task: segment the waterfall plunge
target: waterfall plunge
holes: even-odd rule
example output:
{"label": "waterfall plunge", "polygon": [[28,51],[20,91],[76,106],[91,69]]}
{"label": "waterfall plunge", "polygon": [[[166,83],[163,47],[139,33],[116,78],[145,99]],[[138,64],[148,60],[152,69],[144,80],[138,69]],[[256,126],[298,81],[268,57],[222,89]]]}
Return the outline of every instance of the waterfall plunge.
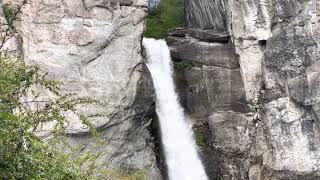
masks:
{"label": "waterfall plunge", "polygon": [[195,141],[193,137],[193,133],[191,124],[185,115],[178,101],[178,97],[176,93],[172,76],[173,74],[171,65],[171,61],[169,49],[164,40],[159,40],[144,38],[143,41],[143,46],[145,47],[148,60],[147,65],[151,73],[157,97],[157,113],[160,122],[162,141],[165,151],[166,161],[170,180],[206,180],[207,178],[204,168],[197,153]]}

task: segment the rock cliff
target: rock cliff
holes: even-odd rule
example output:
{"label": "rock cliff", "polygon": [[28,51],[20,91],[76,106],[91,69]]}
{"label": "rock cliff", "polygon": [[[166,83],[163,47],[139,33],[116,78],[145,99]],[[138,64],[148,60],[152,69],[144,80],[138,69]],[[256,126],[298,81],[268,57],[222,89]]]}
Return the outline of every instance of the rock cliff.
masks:
{"label": "rock cliff", "polygon": [[[14,24],[18,31],[17,35],[22,41],[16,42],[17,46],[13,46],[9,39],[1,50],[9,50],[13,52],[21,48],[20,55],[27,64],[36,65],[44,72],[48,72],[48,77],[64,82],[63,91],[67,93],[75,93],[82,97],[91,97],[97,99],[103,103],[103,107],[87,106],[80,109],[88,115],[104,115],[91,119],[94,125],[101,133],[107,144],[100,149],[103,153],[98,162],[108,163],[111,169],[131,171],[144,171],[150,178],[155,179],[160,177],[156,162],[156,157],[150,125],[155,113],[153,87],[147,69],[143,63],[140,43],[144,29],[147,2],[143,0],[43,0],[30,0],[23,6],[19,15],[19,21]],[[83,152],[95,148],[95,142],[88,134],[88,128],[82,125],[79,118],[71,113],[66,115],[70,121],[67,131],[70,136],[70,142],[75,145],[84,145]],[[20,5],[23,1],[6,0],[1,3],[15,8]],[[3,29],[7,28],[5,20],[1,18]]]}
{"label": "rock cliff", "polygon": [[[181,102],[194,122],[196,137],[207,172],[211,179],[254,180],[306,179],[315,180],[320,179],[320,119],[320,2],[316,0],[190,0],[185,0],[186,22],[188,28],[179,28],[169,32],[167,39],[175,65],[177,88],[181,98]],[[25,63],[38,65],[43,72],[49,72],[48,77],[64,82],[63,90],[67,93],[74,93],[99,99],[104,104],[103,108],[87,106],[80,108],[87,114],[101,114],[105,116],[92,119],[95,126],[102,134],[107,144],[101,148],[105,155],[98,160],[110,163],[110,168],[145,171],[150,179],[160,179],[160,174],[156,159],[159,155],[152,132],[152,120],[155,116],[154,95],[151,79],[141,57],[141,37],[144,30],[147,3],[143,0],[31,0],[23,7],[15,26],[18,31],[1,46],[1,50],[23,57]],[[71,143],[85,145],[84,151],[95,148],[95,142],[88,135],[88,129],[82,126],[78,117],[69,113],[70,124],[68,128]],[[11,25],[6,20],[4,12],[0,11],[1,34]],[[2,0],[2,4],[16,5],[22,2],[17,0]]]}
{"label": "rock cliff", "polygon": [[201,17],[193,15],[201,9],[207,13],[206,8],[198,8],[203,6],[216,8],[209,17],[203,16],[202,22],[211,22],[211,19],[226,19],[226,31],[222,32],[219,24],[211,23],[213,28],[197,25],[190,29],[178,29],[170,33],[167,39],[170,45],[172,56],[176,64],[178,90],[181,95],[181,101],[194,121],[198,145],[201,147],[204,161],[207,167],[207,171],[211,179],[249,179],[253,180],[268,179],[320,179],[319,106],[320,56],[319,37],[320,3],[316,0],[300,1],[296,0],[288,1],[273,0],[257,1],[251,0],[209,1],[210,6],[193,1],[194,7],[189,6],[186,0],[186,18],[187,24],[193,24],[194,20],[188,17]]}
{"label": "rock cliff", "polygon": [[220,0],[185,0],[186,22],[187,27],[195,28],[208,29],[213,29],[222,31],[226,30],[226,15],[225,2]]}

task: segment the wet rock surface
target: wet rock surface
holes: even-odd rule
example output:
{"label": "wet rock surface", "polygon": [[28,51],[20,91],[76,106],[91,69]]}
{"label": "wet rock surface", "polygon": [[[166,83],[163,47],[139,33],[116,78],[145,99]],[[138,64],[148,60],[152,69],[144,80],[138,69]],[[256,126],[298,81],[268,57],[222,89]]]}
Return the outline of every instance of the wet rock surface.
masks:
{"label": "wet rock surface", "polygon": [[[213,28],[204,31],[201,27],[186,29],[179,29],[175,32],[170,32],[167,39],[171,49],[171,54],[176,65],[177,90],[181,93],[181,102],[194,122],[197,142],[200,148],[210,179],[248,179],[253,180],[270,179],[274,180],[287,179],[307,179],[316,180],[320,178],[319,109],[319,74],[320,70],[319,61],[319,30],[320,6],[319,2],[314,0],[304,1],[280,1],[276,0],[264,1],[244,1],[234,0],[228,2],[226,8],[226,24],[228,30],[222,33]],[[231,37],[226,41],[219,41],[220,36]],[[203,137],[199,138],[198,132],[202,133]],[[208,36],[214,32],[215,36]]]}
{"label": "wet rock surface", "polygon": [[[249,112],[249,108],[246,103],[244,86],[241,77],[239,61],[236,56],[233,45],[229,43],[229,38],[228,34],[211,31],[210,34],[215,34],[215,38],[211,38],[210,42],[203,41],[189,34],[195,33],[193,29],[189,30],[185,29],[185,36],[180,36],[181,28],[177,32],[173,32],[166,38],[170,48],[172,57],[175,62],[177,91],[180,93],[181,103],[185,106],[186,111],[194,122],[197,144],[199,145],[205,166],[210,179],[221,179],[227,177],[228,168],[240,168],[241,155],[250,148],[250,141],[249,134],[246,128],[250,119],[246,116]],[[208,33],[208,31],[203,31],[199,29],[197,31],[203,33]],[[222,36],[225,40],[221,41]],[[238,176],[240,174],[233,174]]]}

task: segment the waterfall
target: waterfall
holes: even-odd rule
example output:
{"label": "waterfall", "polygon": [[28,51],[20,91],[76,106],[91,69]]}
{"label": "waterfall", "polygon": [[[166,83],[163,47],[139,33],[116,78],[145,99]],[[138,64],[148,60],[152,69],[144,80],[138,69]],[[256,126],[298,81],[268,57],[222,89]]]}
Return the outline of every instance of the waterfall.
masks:
{"label": "waterfall", "polygon": [[143,41],[143,45],[146,49],[147,61],[147,66],[151,73],[157,97],[157,103],[156,110],[160,123],[162,144],[163,144],[165,153],[167,166],[170,180],[206,180],[207,178],[204,168],[198,155],[194,138],[191,122],[184,113],[182,108],[178,101],[178,97],[176,93],[173,78],[173,74],[169,49],[164,40],[159,40],[144,38]]}

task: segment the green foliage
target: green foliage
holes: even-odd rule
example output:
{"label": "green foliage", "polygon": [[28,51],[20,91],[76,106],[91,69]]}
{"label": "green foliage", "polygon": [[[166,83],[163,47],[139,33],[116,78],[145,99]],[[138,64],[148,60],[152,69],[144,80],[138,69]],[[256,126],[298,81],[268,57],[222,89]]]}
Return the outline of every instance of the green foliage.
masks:
{"label": "green foliage", "polygon": [[147,177],[145,172],[141,171],[129,171],[131,172],[123,171],[114,171],[108,170],[104,173],[111,179],[120,180],[147,180]]}
{"label": "green foliage", "polygon": [[9,27],[14,28],[13,25],[14,21],[16,20],[16,16],[18,12],[18,8],[9,4],[5,4],[1,6],[3,7],[2,8],[6,19]]}
{"label": "green foliage", "polygon": [[[0,108],[0,118],[1,122],[0,135],[0,179],[41,179],[46,178],[48,173],[52,177],[71,178],[75,176],[76,172],[64,165],[57,162],[53,156],[53,152],[47,151],[48,148],[43,144],[39,138],[35,136],[31,131],[39,125],[41,121],[48,121],[42,118],[44,111],[38,112],[37,113],[30,111],[20,102],[20,98],[27,94],[28,89],[34,84],[48,83],[48,87],[53,88],[56,84],[44,81],[39,81],[37,74],[37,69],[31,68],[29,69],[20,62],[16,60],[2,56],[0,62],[0,97],[1,101]],[[52,118],[56,112],[46,113],[51,115],[49,118]]]}
{"label": "green foliage", "polygon": [[[127,173],[129,172],[108,171],[106,163],[97,164],[96,160],[102,155],[101,148],[106,143],[99,136],[99,134],[90,122],[90,116],[86,116],[77,112],[77,106],[87,104],[95,104],[100,105],[99,102],[89,98],[78,98],[71,94],[60,94],[60,83],[46,79],[46,75],[41,74],[37,67],[29,67],[23,64],[21,60],[0,55],[0,160],[0,179],[50,179],[54,180],[71,179],[98,179],[102,177],[109,177],[113,179],[135,180],[146,179],[145,173],[138,171]],[[68,144],[65,128],[68,123],[63,114],[69,110],[79,116],[83,124],[90,128],[96,145],[96,147],[92,147],[93,151],[88,151],[80,153],[78,152],[84,148],[83,144],[75,147]],[[36,134],[41,127],[48,123],[53,123],[54,127],[52,128],[51,137],[44,142],[42,138],[39,138]],[[52,99],[47,96],[43,99],[44,92],[51,95]],[[100,116],[96,114],[94,117]]]}
{"label": "green foliage", "polygon": [[176,71],[184,71],[186,69],[188,70],[192,68],[193,66],[194,68],[194,64],[190,61],[182,61],[180,62],[176,62],[174,63],[174,67]]}
{"label": "green foliage", "polygon": [[196,143],[197,145],[203,148],[205,148],[207,145],[205,135],[204,136],[203,132],[197,131],[195,131]]}
{"label": "green foliage", "polygon": [[[61,152],[62,145],[66,151],[72,152],[73,148],[68,148],[67,144],[64,140],[65,136],[65,129],[67,122],[62,113],[69,111],[77,112],[77,106],[83,104],[99,103],[89,98],[76,98],[69,94],[65,95],[60,94],[60,87],[58,82],[47,80],[45,75],[40,74],[38,68],[25,66],[20,60],[4,56],[0,56],[0,151],[0,179],[84,179],[93,176],[94,172],[89,168],[83,169],[82,164],[90,167],[94,167],[96,155],[77,155],[73,153]],[[47,123],[54,123],[55,125],[52,131],[52,138],[46,142],[34,134],[38,129]],[[54,97],[45,101],[41,99],[41,93],[33,89],[40,89],[51,93]],[[86,162],[78,162],[85,157]]]}
{"label": "green foliage", "polygon": [[193,63],[189,61],[183,61],[179,62],[174,62],[175,81],[177,86],[180,87],[186,87],[188,83],[185,78],[185,70],[189,70],[193,67],[194,67]]}
{"label": "green foliage", "polygon": [[159,38],[164,38],[168,30],[175,27],[183,27],[184,25],[184,1],[182,0],[161,0],[160,4],[154,9],[151,9],[147,20],[146,30],[144,34],[145,37],[154,38],[161,39]]}
{"label": "green foliage", "polygon": [[[27,66],[19,59],[5,56],[0,53],[0,179],[51,179],[55,180],[82,179],[106,179],[104,178],[131,180],[146,179],[145,173],[139,171],[130,173],[126,172],[119,173],[108,171],[107,166],[107,162],[97,164],[97,160],[102,154],[101,147],[105,146],[105,142],[101,139],[99,134],[91,123],[91,119],[103,115],[96,115],[86,116],[78,112],[78,107],[87,104],[91,104],[101,105],[99,102],[90,98],[79,98],[74,94],[62,94],[60,89],[61,83],[47,79],[46,74],[42,74],[37,67],[31,67]],[[76,147],[69,145],[67,136],[65,129],[68,123],[64,115],[67,112],[71,112],[79,116],[83,125],[89,128],[96,147],[91,147],[93,151],[87,150],[83,153],[84,145],[80,145]],[[13,25],[22,6],[28,2],[24,0],[21,6],[16,7],[6,3],[2,6],[9,28],[2,39],[2,45],[5,40],[10,37],[15,30]],[[53,126],[49,137],[45,140],[38,135],[42,127],[49,124]]]}

